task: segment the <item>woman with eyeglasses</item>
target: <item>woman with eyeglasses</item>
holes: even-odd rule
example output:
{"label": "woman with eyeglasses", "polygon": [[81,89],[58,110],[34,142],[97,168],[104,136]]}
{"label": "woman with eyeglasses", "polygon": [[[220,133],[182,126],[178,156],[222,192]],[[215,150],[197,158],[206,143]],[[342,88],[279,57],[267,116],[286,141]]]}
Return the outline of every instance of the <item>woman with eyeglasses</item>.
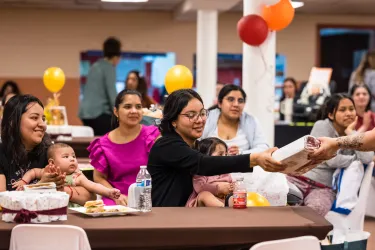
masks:
{"label": "woman with eyeglasses", "polygon": [[261,152],[268,149],[266,138],[256,118],[244,112],[243,111],[246,100],[246,94],[242,88],[236,85],[228,84],[221,89],[218,96],[218,104],[211,108],[210,109],[210,115],[207,120],[206,125],[203,132],[202,139],[210,137],[217,137],[224,141],[229,147],[228,151],[229,155],[235,155],[256,152]]}
{"label": "woman with eyeglasses", "polygon": [[263,152],[233,156],[207,156],[193,149],[196,140],[202,136],[208,115],[208,112],[204,108],[203,102],[199,94],[190,89],[174,91],[167,99],[165,105],[163,112],[163,118],[159,127],[162,137],[156,141],[149,154],[148,169],[152,178],[152,198],[153,206],[158,207],[184,207],[193,189],[192,179],[194,175],[208,176],[224,174],[234,172],[252,172],[253,167],[259,165],[265,170],[271,172],[279,172],[285,169],[284,165],[274,160],[271,155],[277,148],[273,148]]}

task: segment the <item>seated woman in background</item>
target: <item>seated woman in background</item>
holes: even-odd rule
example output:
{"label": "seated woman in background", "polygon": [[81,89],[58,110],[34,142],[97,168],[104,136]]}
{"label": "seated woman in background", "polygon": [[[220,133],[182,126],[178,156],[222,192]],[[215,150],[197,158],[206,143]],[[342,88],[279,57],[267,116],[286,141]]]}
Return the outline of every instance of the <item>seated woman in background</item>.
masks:
{"label": "seated woman in background", "polygon": [[203,132],[202,139],[209,137],[217,137],[224,141],[229,147],[228,151],[229,155],[247,154],[254,152],[261,152],[268,149],[266,138],[256,118],[248,114],[243,111],[246,100],[246,94],[241,87],[229,84],[222,88],[218,96],[218,104],[211,109]]}
{"label": "seated woman in background", "polygon": [[[0,91],[0,99],[2,99],[9,94],[20,95],[20,91],[18,86],[16,82],[12,81],[6,81],[3,85]],[[5,105],[5,103],[2,103],[2,105]]]}
{"label": "seated woman in background", "polygon": [[94,181],[108,188],[116,188],[121,191],[121,195],[119,199],[113,200],[103,196],[103,200],[106,205],[127,205],[128,187],[135,182],[141,165],[147,165],[148,156],[151,148],[159,134],[160,134],[156,126],[145,126],[140,124],[142,117],[142,99],[139,92],[132,90],[123,90],[116,97],[113,113],[112,125],[115,129],[102,137],[93,141],[87,149],[90,153],[91,165],[95,168],[94,173]]}
{"label": "seated woman in background", "polygon": [[357,121],[356,130],[359,132],[364,132],[372,130],[375,126],[375,113],[371,111],[371,92],[368,86],[363,84],[361,85],[354,85],[350,91],[350,94],[354,101],[358,118]]}
{"label": "seated woman in background", "polygon": [[156,104],[155,100],[151,97],[148,94],[148,87],[145,78],[141,76],[139,71],[138,71],[132,70],[134,71],[130,71],[128,75],[126,80],[126,84],[125,88],[129,90],[134,90],[138,91],[141,95],[142,99],[142,107],[145,108],[150,108],[151,104]]}
{"label": "seated woman in background", "polygon": [[[371,51],[368,51],[362,58],[361,62],[357,68],[352,74],[350,78],[349,85],[349,90],[350,88],[351,90],[354,85],[360,85],[364,84],[368,86],[370,90],[370,95],[371,99],[374,99],[375,93],[375,50]],[[375,113],[375,102],[372,102],[371,110]]]}
{"label": "seated woman in background", "polygon": [[[0,192],[7,190],[11,191],[16,189],[12,185],[16,182],[22,179],[23,175],[29,170],[36,168],[44,168],[48,165],[47,152],[50,142],[48,135],[45,133],[46,129],[43,106],[39,99],[30,95],[20,95],[11,98],[5,106],[4,113],[4,118],[1,129],[2,144],[0,144]],[[71,198],[71,202],[82,205],[89,200],[95,199],[95,195],[90,193],[83,187],[73,187],[64,186],[65,177],[60,168],[57,167],[53,173],[49,173],[44,170],[39,182],[55,182],[57,187],[61,191],[67,192]]]}
{"label": "seated woman in background", "polygon": [[293,106],[296,101],[297,101],[296,97],[297,89],[297,83],[295,79],[293,78],[287,78],[284,80],[283,87],[283,92],[282,96],[280,100],[280,120],[288,122],[292,122],[293,120]]}
{"label": "seated woman in background", "polygon": [[[360,160],[363,164],[367,164],[372,161],[374,152],[362,152],[351,150],[339,150],[335,157],[319,165],[302,176],[288,176],[288,181],[296,186],[302,194],[303,198],[302,204],[310,207],[322,216],[325,216],[330,210],[336,197],[336,193],[332,189],[333,174],[337,168],[346,168],[355,161]],[[319,115],[319,121],[316,121],[310,135],[317,137],[329,137],[336,138],[342,136],[353,134],[356,123],[356,114],[354,102],[347,94],[334,94],[321,108]]]}

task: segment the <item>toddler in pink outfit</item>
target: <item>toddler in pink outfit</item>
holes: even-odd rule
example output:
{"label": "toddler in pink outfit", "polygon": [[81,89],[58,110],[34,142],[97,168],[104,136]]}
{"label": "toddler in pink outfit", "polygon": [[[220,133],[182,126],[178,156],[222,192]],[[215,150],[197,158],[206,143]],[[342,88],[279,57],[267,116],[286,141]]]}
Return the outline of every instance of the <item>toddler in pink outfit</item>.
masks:
{"label": "toddler in pink outfit", "polygon": [[[199,206],[212,207],[225,207],[225,197],[233,191],[233,186],[232,179],[230,174],[222,174],[224,175],[208,176],[199,176],[197,175],[193,177],[193,186],[194,190],[187,202],[186,207],[195,207]],[[221,140],[217,138],[211,137],[212,138],[207,138],[197,142],[195,148],[202,153],[212,156],[226,156],[228,149],[226,144]]]}

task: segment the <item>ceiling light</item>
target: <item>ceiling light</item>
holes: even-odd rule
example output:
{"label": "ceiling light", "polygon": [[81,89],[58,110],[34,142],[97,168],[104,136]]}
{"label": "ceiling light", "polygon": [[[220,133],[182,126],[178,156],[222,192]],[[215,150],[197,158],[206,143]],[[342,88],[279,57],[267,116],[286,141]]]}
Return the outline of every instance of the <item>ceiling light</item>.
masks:
{"label": "ceiling light", "polygon": [[100,1],[105,2],[120,3],[140,3],[147,2],[150,0],[102,0]]}
{"label": "ceiling light", "polygon": [[291,1],[293,8],[299,8],[304,6],[304,2],[295,1]]}

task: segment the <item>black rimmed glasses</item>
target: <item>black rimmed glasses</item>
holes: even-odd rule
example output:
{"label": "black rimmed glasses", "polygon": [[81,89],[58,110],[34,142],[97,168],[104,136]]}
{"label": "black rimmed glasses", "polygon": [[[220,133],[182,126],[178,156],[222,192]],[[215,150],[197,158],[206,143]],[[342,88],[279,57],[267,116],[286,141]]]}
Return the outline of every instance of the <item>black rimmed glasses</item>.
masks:
{"label": "black rimmed glasses", "polygon": [[199,113],[191,111],[192,112],[188,112],[184,114],[179,114],[188,118],[190,122],[194,122],[198,121],[198,117],[199,117],[203,120],[206,120],[208,116],[209,112],[208,110],[204,109],[202,109]]}

